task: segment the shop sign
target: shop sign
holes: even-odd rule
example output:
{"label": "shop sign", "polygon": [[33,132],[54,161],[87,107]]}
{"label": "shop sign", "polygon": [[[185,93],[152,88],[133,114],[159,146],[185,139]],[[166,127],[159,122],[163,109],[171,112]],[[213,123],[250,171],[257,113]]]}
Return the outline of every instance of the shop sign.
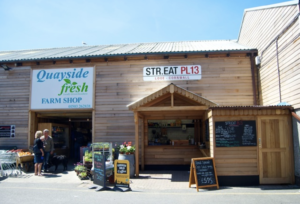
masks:
{"label": "shop sign", "polygon": [[85,67],[83,68],[72,68],[50,69],[45,69],[33,70],[32,75],[31,103],[31,109],[76,109],[93,108],[93,84],[94,78],[93,67]]}
{"label": "shop sign", "polygon": [[177,66],[154,66],[144,67],[143,70],[143,80],[146,81],[164,81],[185,80],[200,80],[201,78],[201,66],[199,65],[181,65]]}
{"label": "shop sign", "polygon": [[8,137],[10,138],[15,137],[15,125],[0,125],[0,137],[4,137],[8,138]]}

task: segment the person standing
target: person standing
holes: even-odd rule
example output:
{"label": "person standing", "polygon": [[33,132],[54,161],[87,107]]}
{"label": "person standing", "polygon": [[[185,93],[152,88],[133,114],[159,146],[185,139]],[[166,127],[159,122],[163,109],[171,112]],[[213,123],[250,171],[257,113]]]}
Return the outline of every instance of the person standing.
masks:
{"label": "person standing", "polygon": [[54,145],[52,137],[49,135],[49,131],[50,130],[46,129],[43,131],[44,135],[44,141],[43,141],[45,153],[43,167],[44,172],[48,171],[48,166],[50,154],[53,154],[54,149]]}
{"label": "person standing", "polygon": [[38,176],[42,176],[41,171],[42,166],[43,162],[44,152],[43,147],[43,143],[40,139],[40,138],[42,135],[42,131],[37,131],[35,134],[35,138],[34,145],[38,145],[37,146],[40,151],[40,153],[34,153],[35,172],[35,175]]}

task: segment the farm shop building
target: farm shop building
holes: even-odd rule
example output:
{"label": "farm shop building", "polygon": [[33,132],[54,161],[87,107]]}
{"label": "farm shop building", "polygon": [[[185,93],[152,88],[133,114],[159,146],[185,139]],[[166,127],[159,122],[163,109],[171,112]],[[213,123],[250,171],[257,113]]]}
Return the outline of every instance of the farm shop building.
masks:
{"label": "farm shop building", "polygon": [[15,134],[0,138],[0,146],[16,145],[20,148],[26,148],[33,144],[35,131],[46,128],[51,130],[57,154],[67,154],[72,157],[72,132],[78,129],[87,136],[91,133],[91,142],[116,142],[133,141],[136,146],[136,176],[140,169],[170,165],[189,165],[192,158],[211,156],[215,158],[220,184],[230,181],[235,182],[241,181],[245,184],[286,183],[294,183],[290,106],[259,106],[258,102],[256,69],[254,59],[257,53],[256,49],[244,46],[234,41],[189,41],[187,42],[151,43],[74,47],[0,52],[1,69],[0,74],[1,93],[0,125],[6,126],[15,125]]}

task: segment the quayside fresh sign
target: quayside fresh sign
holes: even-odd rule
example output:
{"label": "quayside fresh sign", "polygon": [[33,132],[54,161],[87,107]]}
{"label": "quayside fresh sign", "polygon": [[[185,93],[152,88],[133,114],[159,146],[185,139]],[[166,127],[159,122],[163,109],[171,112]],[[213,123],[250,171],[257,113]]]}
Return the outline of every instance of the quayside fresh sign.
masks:
{"label": "quayside fresh sign", "polygon": [[143,70],[143,80],[146,81],[163,81],[184,80],[200,80],[201,78],[201,66],[199,65],[181,65],[177,66],[154,66],[144,67]]}
{"label": "quayside fresh sign", "polygon": [[86,67],[82,68],[71,68],[51,69],[47,69],[33,70],[32,75],[31,107],[31,109],[68,109],[89,108],[93,107],[93,67]]}

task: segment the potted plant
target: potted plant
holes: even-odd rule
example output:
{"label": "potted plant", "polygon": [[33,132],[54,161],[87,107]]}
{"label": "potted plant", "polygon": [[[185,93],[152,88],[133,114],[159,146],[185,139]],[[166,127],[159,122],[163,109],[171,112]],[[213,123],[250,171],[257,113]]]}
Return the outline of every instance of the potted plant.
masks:
{"label": "potted plant", "polygon": [[135,159],[134,155],[135,151],[135,146],[131,144],[133,143],[131,142],[125,142],[119,146],[119,154],[118,159],[121,160],[127,160],[129,161],[130,169],[130,177],[132,177],[134,176],[135,168]]}
{"label": "potted plant", "polygon": [[85,167],[81,164],[77,164],[77,165],[74,169],[77,175],[82,172],[86,171],[86,167]]}
{"label": "potted plant", "polygon": [[128,154],[126,155],[130,154],[134,154],[135,152],[135,147],[136,146],[132,145],[132,142],[128,142],[128,143],[125,142],[119,146],[119,154]]}
{"label": "potted plant", "polygon": [[84,180],[88,179],[87,174],[87,172],[85,171],[80,173],[79,173],[78,177],[82,180]]}

